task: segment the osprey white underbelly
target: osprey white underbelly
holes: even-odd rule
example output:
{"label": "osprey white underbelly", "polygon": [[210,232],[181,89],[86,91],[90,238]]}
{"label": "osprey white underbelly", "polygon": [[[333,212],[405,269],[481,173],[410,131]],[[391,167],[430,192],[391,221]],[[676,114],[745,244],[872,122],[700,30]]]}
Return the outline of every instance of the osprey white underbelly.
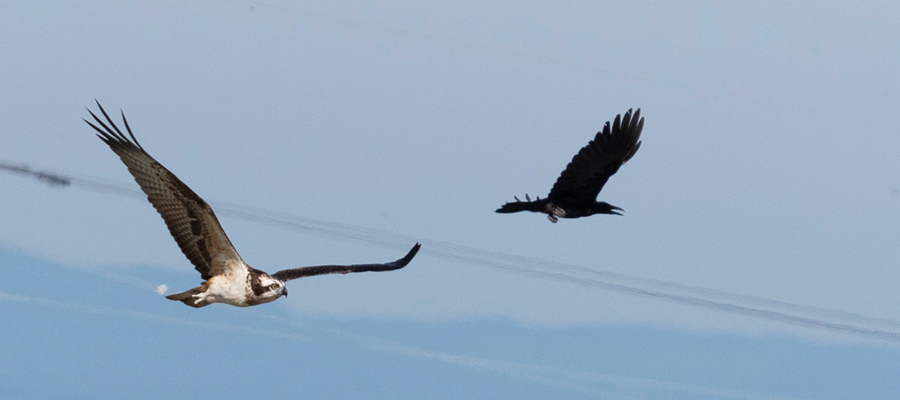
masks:
{"label": "osprey white underbelly", "polygon": [[[234,265],[224,270],[228,271],[225,274],[214,276],[208,280],[204,285],[206,288],[206,301],[211,302],[226,303],[236,306],[245,307],[251,305],[247,301],[249,286],[247,268],[243,265]],[[244,264],[241,261],[229,260],[228,263],[239,263]]]}

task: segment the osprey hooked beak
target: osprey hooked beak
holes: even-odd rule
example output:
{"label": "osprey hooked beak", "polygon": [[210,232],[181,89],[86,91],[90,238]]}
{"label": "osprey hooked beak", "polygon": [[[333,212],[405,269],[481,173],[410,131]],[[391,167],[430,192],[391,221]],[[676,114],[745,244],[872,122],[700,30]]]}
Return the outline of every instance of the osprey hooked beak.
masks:
{"label": "osprey hooked beak", "polygon": [[282,295],[285,297],[289,296],[288,295],[288,291],[286,287],[286,285],[282,290]]}

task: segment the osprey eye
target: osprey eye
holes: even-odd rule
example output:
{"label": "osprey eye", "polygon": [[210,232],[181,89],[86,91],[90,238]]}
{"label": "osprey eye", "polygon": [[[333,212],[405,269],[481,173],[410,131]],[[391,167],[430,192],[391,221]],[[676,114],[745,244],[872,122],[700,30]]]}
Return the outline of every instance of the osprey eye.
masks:
{"label": "osprey eye", "polygon": [[271,290],[276,290],[278,287],[278,285],[276,284],[272,284],[270,287]]}

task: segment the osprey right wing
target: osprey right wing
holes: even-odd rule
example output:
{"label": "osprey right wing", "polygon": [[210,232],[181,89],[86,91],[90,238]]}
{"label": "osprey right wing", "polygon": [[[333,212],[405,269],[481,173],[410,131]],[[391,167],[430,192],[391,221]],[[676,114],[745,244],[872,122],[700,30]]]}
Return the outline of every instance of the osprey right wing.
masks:
{"label": "osprey right wing", "polygon": [[98,132],[98,136],[118,155],[148,198],[150,202],[163,218],[171,234],[182,251],[200,273],[204,280],[230,272],[246,273],[246,271],[229,271],[240,266],[246,268],[238,253],[231,243],[209,205],[178,178],[148,154],[140,145],[134,136],[122,112],[122,118],[131,140],[122,133],[98,102],[97,104],[108,125],[88,109],[97,124],[84,120]]}

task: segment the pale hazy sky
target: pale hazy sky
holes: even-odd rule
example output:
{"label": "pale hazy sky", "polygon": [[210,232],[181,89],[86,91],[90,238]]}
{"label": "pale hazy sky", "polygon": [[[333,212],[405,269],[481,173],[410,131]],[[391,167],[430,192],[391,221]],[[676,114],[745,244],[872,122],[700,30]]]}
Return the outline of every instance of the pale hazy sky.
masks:
{"label": "pale hazy sky", "polygon": [[[222,396],[413,398],[898,398],[900,390],[894,375],[900,332],[898,241],[900,237],[900,25],[900,5],[893,3],[686,2],[453,3],[324,1],[301,3],[270,1],[13,2],[0,10],[1,161],[64,173],[88,183],[59,190],[10,173],[0,173],[0,271],[0,313],[9,321],[0,331],[0,398],[202,396],[204,387],[230,383],[222,369],[253,370]],[[87,189],[97,182],[138,189],[119,160],[82,121],[95,98],[116,115],[121,108],[144,148],[212,204],[244,260],[262,271],[325,263],[383,262],[398,258],[417,240],[423,251],[406,269],[390,273],[319,277],[290,283],[291,298],[249,310],[218,305],[195,311],[155,294],[159,284],[180,292],[200,281],[147,201]],[[545,195],[564,166],[607,120],[639,106],[646,119],[641,150],[608,183],[599,198],[626,209],[625,216],[597,216],[552,224],[541,214],[498,215],[493,210],[516,195]],[[275,227],[254,207],[300,227]]]}

